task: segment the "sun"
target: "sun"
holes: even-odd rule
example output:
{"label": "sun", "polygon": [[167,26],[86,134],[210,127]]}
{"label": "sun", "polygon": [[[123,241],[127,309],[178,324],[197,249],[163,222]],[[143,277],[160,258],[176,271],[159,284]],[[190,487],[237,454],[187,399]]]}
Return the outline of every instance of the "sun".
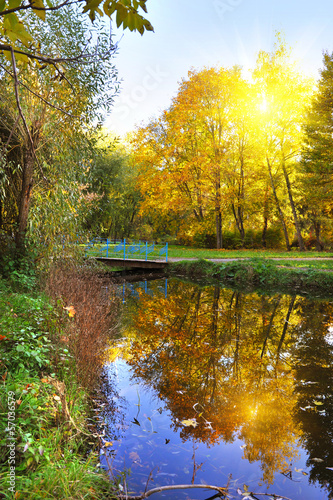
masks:
{"label": "sun", "polygon": [[261,102],[259,104],[259,109],[261,113],[267,113],[268,109],[268,102],[265,96],[263,96]]}

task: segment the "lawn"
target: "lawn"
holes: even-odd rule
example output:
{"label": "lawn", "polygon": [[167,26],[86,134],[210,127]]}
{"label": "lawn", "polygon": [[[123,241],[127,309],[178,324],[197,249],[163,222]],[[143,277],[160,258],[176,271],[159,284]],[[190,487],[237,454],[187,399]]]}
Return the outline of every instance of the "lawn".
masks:
{"label": "lawn", "polygon": [[175,245],[169,245],[168,253],[168,257],[172,258],[191,259],[196,259],[201,258],[206,259],[251,258],[258,258],[291,259],[298,259],[305,260],[311,258],[332,258],[333,262],[333,252],[321,252],[311,251],[303,253],[296,250],[289,252],[285,251],[267,250],[228,250],[204,249],[187,247],[183,247]]}

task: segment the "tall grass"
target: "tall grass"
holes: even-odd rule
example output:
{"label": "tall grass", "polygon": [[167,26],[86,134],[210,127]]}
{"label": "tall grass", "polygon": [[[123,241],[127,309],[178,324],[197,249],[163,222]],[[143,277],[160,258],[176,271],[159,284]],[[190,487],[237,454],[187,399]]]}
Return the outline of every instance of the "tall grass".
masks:
{"label": "tall grass", "polygon": [[90,390],[96,387],[104,358],[105,346],[110,335],[116,326],[119,306],[120,302],[109,279],[100,275],[92,268],[79,266],[75,263],[57,265],[49,272],[46,288],[47,294],[55,300],[59,301],[71,318],[65,335],[60,340],[68,346],[76,362],[76,376],[82,385]]}

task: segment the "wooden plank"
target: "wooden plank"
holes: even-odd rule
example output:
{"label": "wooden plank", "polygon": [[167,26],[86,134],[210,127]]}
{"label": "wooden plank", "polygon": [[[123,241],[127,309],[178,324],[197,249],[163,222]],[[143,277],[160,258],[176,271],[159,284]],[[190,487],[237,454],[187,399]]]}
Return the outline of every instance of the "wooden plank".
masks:
{"label": "wooden plank", "polygon": [[160,261],[146,260],[148,261],[136,259],[126,259],[126,260],[118,258],[95,257],[96,260],[102,262],[107,265],[117,267],[145,268],[146,269],[163,269],[169,264],[166,262]]}

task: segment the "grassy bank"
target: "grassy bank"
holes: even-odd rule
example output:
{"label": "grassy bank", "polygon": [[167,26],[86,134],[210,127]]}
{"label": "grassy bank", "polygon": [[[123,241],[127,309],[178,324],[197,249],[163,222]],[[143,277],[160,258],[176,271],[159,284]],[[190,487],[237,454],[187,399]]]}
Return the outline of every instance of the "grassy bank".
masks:
{"label": "grassy bank", "polygon": [[168,255],[170,258],[193,259],[225,259],[238,258],[236,259],[245,258],[260,258],[289,259],[298,259],[305,260],[311,258],[333,258],[333,252],[318,252],[314,251],[302,252],[296,249],[290,252],[275,250],[227,250],[223,249],[219,250],[213,249],[204,249],[200,248],[184,247],[176,245],[169,245],[168,250]]}
{"label": "grassy bank", "polygon": [[248,290],[259,289],[267,291],[280,291],[290,293],[296,293],[307,295],[322,295],[327,297],[333,295],[333,273],[318,269],[299,269],[292,267],[280,267],[280,262],[276,262],[268,259],[262,259],[258,258],[241,261],[236,261],[225,263],[217,263],[202,259],[191,261],[183,261],[171,263],[169,269],[169,275],[176,276],[208,282],[220,283],[224,285]]}
{"label": "grassy bank", "polygon": [[[49,276],[47,286],[48,296],[38,291],[31,281],[27,284],[21,275],[17,281],[0,279],[0,322],[1,326],[0,343],[0,375],[1,379],[0,410],[0,498],[29,500],[46,499],[97,499],[114,498],[110,493],[110,484],[105,474],[97,472],[99,439],[97,429],[92,418],[92,401],[91,397],[101,364],[103,348],[113,317],[109,306],[104,304],[101,312],[101,283],[88,272],[79,272],[73,268],[72,272],[56,269]],[[83,316],[82,312],[89,303],[89,312]]]}

